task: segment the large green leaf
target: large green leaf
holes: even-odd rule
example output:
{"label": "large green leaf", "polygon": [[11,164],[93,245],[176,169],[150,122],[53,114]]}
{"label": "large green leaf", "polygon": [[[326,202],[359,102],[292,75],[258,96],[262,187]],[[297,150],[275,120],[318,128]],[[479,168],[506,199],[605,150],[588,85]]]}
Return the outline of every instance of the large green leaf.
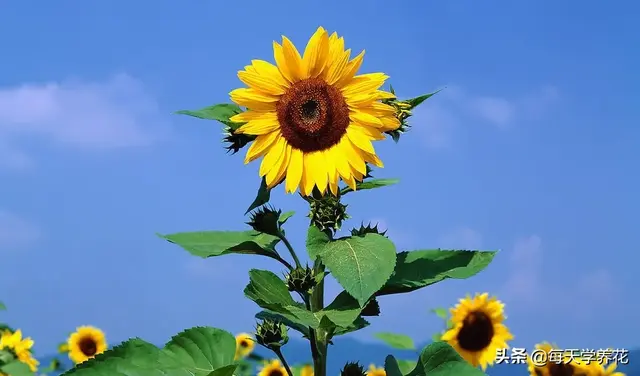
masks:
{"label": "large green leaf", "polygon": [[339,239],[326,243],[318,249],[318,255],[334,277],[346,291],[358,301],[361,306],[365,305],[371,296],[379,290],[387,281],[393,272],[396,259],[396,249],[393,243],[382,235],[369,233],[363,236],[350,237]]}
{"label": "large green leaf", "polygon": [[407,350],[414,350],[415,346],[414,342],[412,338],[406,335],[387,332],[381,332],[373,334],[375,337],[381,340],[391,347],[396,349]]}
{"label": "large green leaf", "polygon": [[170,242],[178,245],[189,252],[193,255],[205,258],[219,256],[229,254],[256,254],[275,258],[277,255],[274,249],[279,239],[273,236],[253,231],[202,231],[200,232],[188,232],[165,235],[157,234],[162,238]]}
{"label": "large green leaf", "polygon": [[233,125],[239,125],[241,124],[231,122],[229,119],[235,115],[243,112],[237,105],[233,104],[224,103],[206,107],[198,110],[182,110],[175,112],[178,114],[186,115],[202,119],[215,120],[236,129]]}
{"label": "large green leaf", "polygon": [[245,213],[246,214],[259,207],[263,205],[268,203],[270,199],[270,190],[267,185],[265,177],[263,178],[257,193],[256,197],[252,203],[248,208]]}
{"label": "large green leaf", "polygon": [[402,360],[397,360],[397,363],[399,367],[402,374],[404,375],[408,375],[411,371],[415,369],[417,362],[412,360],[404,360],[400,359]]}
{"label": "large green leaf", "polygon": [[396,294],[410,292],[422,288],[449,278],[456,279],[466,279],[480,272],[489,265],[496,253],[491,251],[486,252],[476,251],[450,251],[436,249],[438,250],[423,250],[398,253],[394,273],[376,295]]}
{"label": "large green leaf", "polygon": [[423,349],[420,355],[418,364],[414,370],[408,376],[484,376],[485,374],[479,369],[474,367],[466,361],[448,344],[444,342],[435,342]]}
{"label": "large green leaf", "polygon": [[353,323],[348,326],[336,328],[334,332],[334,336],[338,336],[343,335],[357,331],[362,329],[370,325],[370,323],[363,318],[362,317],[358,317]]}
{"label": "large green leaf", "polygon": [[319,254],[324,248],[331,240],[329,236],[326,232],[321,231],[317,226],[311,225],[308,229],[307,233],[306,244],[307,252],[311,260],[314,261],[316,260]]}
{"label": "large green leaf", "polygon": [[231,376],[237,366],[234,362],[235,346],[235,339],[233,335],[223,330],[207,327],[196,327],[185,331],[173,337],[169,343],[162,349],[140,339],[131,339],[87,361],[64,373],[63,375],[86,376],[153,376],[157,375],[178,376]]}
{"label": "large green leaf", "polygon": [[250,299],[255,302],[261,307],[267,309],[274,308],[274,304],[281,307],[292,306],[296,303],[291,296],[285,283],[275,274],[269,271],[253,269],[249,271],[250,281],[244,290],[244,294]]}
{"label": "large green leaf", "polygon": [[14,360],[4,365],[0,366],[0,373],[5,374],[11,376],[33,376],[34,374],[30,369],[28,365],[17,360]]}
{"label": "large green leaf", "polygon": [[[382,178],[378,179],[370,179],[356,184],[356,190],[365,190],[378,188],[396,184],[399,182],[399,179],[385,179]],[[343,194],[354,191],[350,187],[346,187],[341,190],[342,195]]]}

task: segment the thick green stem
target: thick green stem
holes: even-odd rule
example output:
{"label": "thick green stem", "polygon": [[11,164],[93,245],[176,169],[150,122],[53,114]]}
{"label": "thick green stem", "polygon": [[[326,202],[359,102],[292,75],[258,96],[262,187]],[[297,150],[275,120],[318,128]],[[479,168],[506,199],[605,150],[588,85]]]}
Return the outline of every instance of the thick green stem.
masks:
{"label": "thick green stem", "polygon": [[276,348],[272,350],[274,351],[274,352],[277,356],[281,362],[285,369],[288,375],[289,376],[293,376],[293,374],[291,370],[282,353],[280,348]]}
{"label": "thick green stem", "polygon": [[297,268],[301,268],[301,264],[299,259],[293,247],[286,237],[287,236],[281,235],[279,237],[286,247],[290,253],[294,261]]}
{"label": "thick green stem", "polygon": [[[317,330],[312,330],[312,338],[310,338],[312,350],[314,366],[314,376],[326,376],[326,370],[328,341],[327,334],[322,328]],[[316,312],[322,310],[324,307],[324,280],[321,280],[314,289],[310,301],[311,312]],[[315,275],[325,274],[325,266],[317,259],[314,264]]]}

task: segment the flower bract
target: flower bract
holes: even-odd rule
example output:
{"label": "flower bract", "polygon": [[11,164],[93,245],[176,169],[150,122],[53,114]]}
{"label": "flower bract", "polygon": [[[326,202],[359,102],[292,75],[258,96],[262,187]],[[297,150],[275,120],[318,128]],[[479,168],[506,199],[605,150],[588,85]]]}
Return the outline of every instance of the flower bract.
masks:
{"label": "flower bract", "polygon": [[484,371],[489,365],[494,363],[497,355],[497,350],[501,348],[508,348],[507,341],[513,339],[512,335],[504,324],[504,305],[494,297],[489,297],[486,293],[477,295],[473,298],[469,297],[460,300],[459,304],[451,310],[451,319],[452,327],[443,334],[441,340],[449,343],[466,360],[475,367],[480,366]]}
{"label": "flower bract", "polygon": [[320,27],[309,40],[302,56],[288,38],[283,36],[282,43],[273,42],[275,65],[262,60],[254,60],[238,74],[239,79],[249,87],[233,90],[230,94],[231,99],[240,106],[246,107],[247,111],[233,116],[230,120],[237,123],[244,123],[235,133],[256,136],[246,154],[245,164],[264,156],[259,171],[270,189],[284,180],[286,192],[293,193],[299,188],[301,195],[308,196],[315,186],[322,194],[328,190],[337,195],[339,179],[352,188],[367,174],[367,164],[383,167],[371,142],[385,139],[384,132],[395,130],[400,126],[393,107],[380,101],[396,97],[379,89],[388,77],[382,73],[356,75],[363,61],[364,51],[352,59],[350,49],[346,50],[343,38]]}
{"label": "flower bract", "polygon": [[77,328],[75,332],[70,335],[67,341],[69,358],[76,364],[81,363],[107,350],[108,347],[105,334],[100,329],[90,326],[82,326]]}

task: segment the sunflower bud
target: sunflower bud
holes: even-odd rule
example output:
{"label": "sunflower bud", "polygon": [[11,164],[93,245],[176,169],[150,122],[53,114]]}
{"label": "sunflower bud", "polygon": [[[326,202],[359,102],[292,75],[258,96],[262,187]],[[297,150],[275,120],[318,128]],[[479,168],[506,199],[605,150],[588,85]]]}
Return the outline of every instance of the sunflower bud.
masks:
{"label": "sunflower bud", "polygon": [[354,236],[363,236],[367,234],[378,234],[383,236],[385,235],[387,231],[382,231],[378,229],[378,224],[371,226],[371,222],[365,226],[363,223],[359,228],[353,228],[351,231],[351,235]]}
{"label": "sunflower bud", "polygon": [[224,134],[223,143],[226,143],[225,149],[232,154],[234,154],[251,142],[256,138],[255,136],[242,134],[236,134],[235,131],[239,126],[234,123],[229,123],[224,129]]}
{"label": "sunflower bud", "polygon": [[311,220],[312,224],[319,228],[321,231],[325,231],[329,230],[334,232],[340,229],[343,221],[349,218],[346,212],[347,205],[340,203],[340,196],[327,195],[320,197],[312,197],[308,198],[310,205],[310,212],[308,216]]}
{"label": "sunflower bud", "polygon": [[312,269],[307,266],[304,268],[296,268],[284,277],[287,284],[289,291],[292,291],[302,293],[308,293],[317,283],[313,269]]}
{"label": "sunflower bud", "polygon": [[362,366],[357,362],[348,362],[341,371],[340,376],[366,376],[366,373],[363,366]]}
{"label": "sunflower bud", "polygon": [[378,303],[376,298],[374,297],[367,303],[361,312],[362,317],[363,316],[379,316],[380,312],[380,308],[379,303]]}
{"label": "sunflower bud", "polygon": [[261,345],[273,350],[277,349],[286,344],[288,341],[287,327],[282,323],[270,320],[263,320],[263,322],[257,325],[256,332],[256,341]]}
{"label": "sunflower bud", "polygon": [[256,231],[275,236],[280,236],[280,227],[278,222],[281,211],[270,207],[265,206],[261,208],[252,213],[250,220],[247,224],[251,226]]}

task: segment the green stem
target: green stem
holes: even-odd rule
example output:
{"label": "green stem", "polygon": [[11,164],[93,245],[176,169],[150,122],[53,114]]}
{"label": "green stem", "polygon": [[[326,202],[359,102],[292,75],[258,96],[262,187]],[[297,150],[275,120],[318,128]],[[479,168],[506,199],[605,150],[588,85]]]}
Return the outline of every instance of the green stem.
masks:
{"label": "green stem", "polygon": [[[313,331],[310,339],[312,350],[314,366],[314,376],[326,376],[326,368],[328,340],[326,332],[322,329],[318,329],[317,331]],[[312,312],[316,312],[322,310],[324,307],[324,280],[321,280],[314,289],[310,301],[310,307]],[[314,263],[315,276],[325,272],[325,266],[317,259]]]}
{"label": "green stem", "polygon": [[292,265],[284,259],[278,255],[273,257],[274,259],[282,264],[286,267],[291,271],[295,270],[294,269]]}
{"label": "green stem", "polygon": [[294,261],[297,268],[301,268],[301,264],[299,259],[296,253],[291,244],[285,236],[281,234],[279,237],[289,251]]}
{"label": "green stem", "polygon": [[293,376],[293,374],[291,370],[282,353],[280,348],[274,348],[276,349],[272,349],[279,359],[284,367],[288,375],[289,376]]}

